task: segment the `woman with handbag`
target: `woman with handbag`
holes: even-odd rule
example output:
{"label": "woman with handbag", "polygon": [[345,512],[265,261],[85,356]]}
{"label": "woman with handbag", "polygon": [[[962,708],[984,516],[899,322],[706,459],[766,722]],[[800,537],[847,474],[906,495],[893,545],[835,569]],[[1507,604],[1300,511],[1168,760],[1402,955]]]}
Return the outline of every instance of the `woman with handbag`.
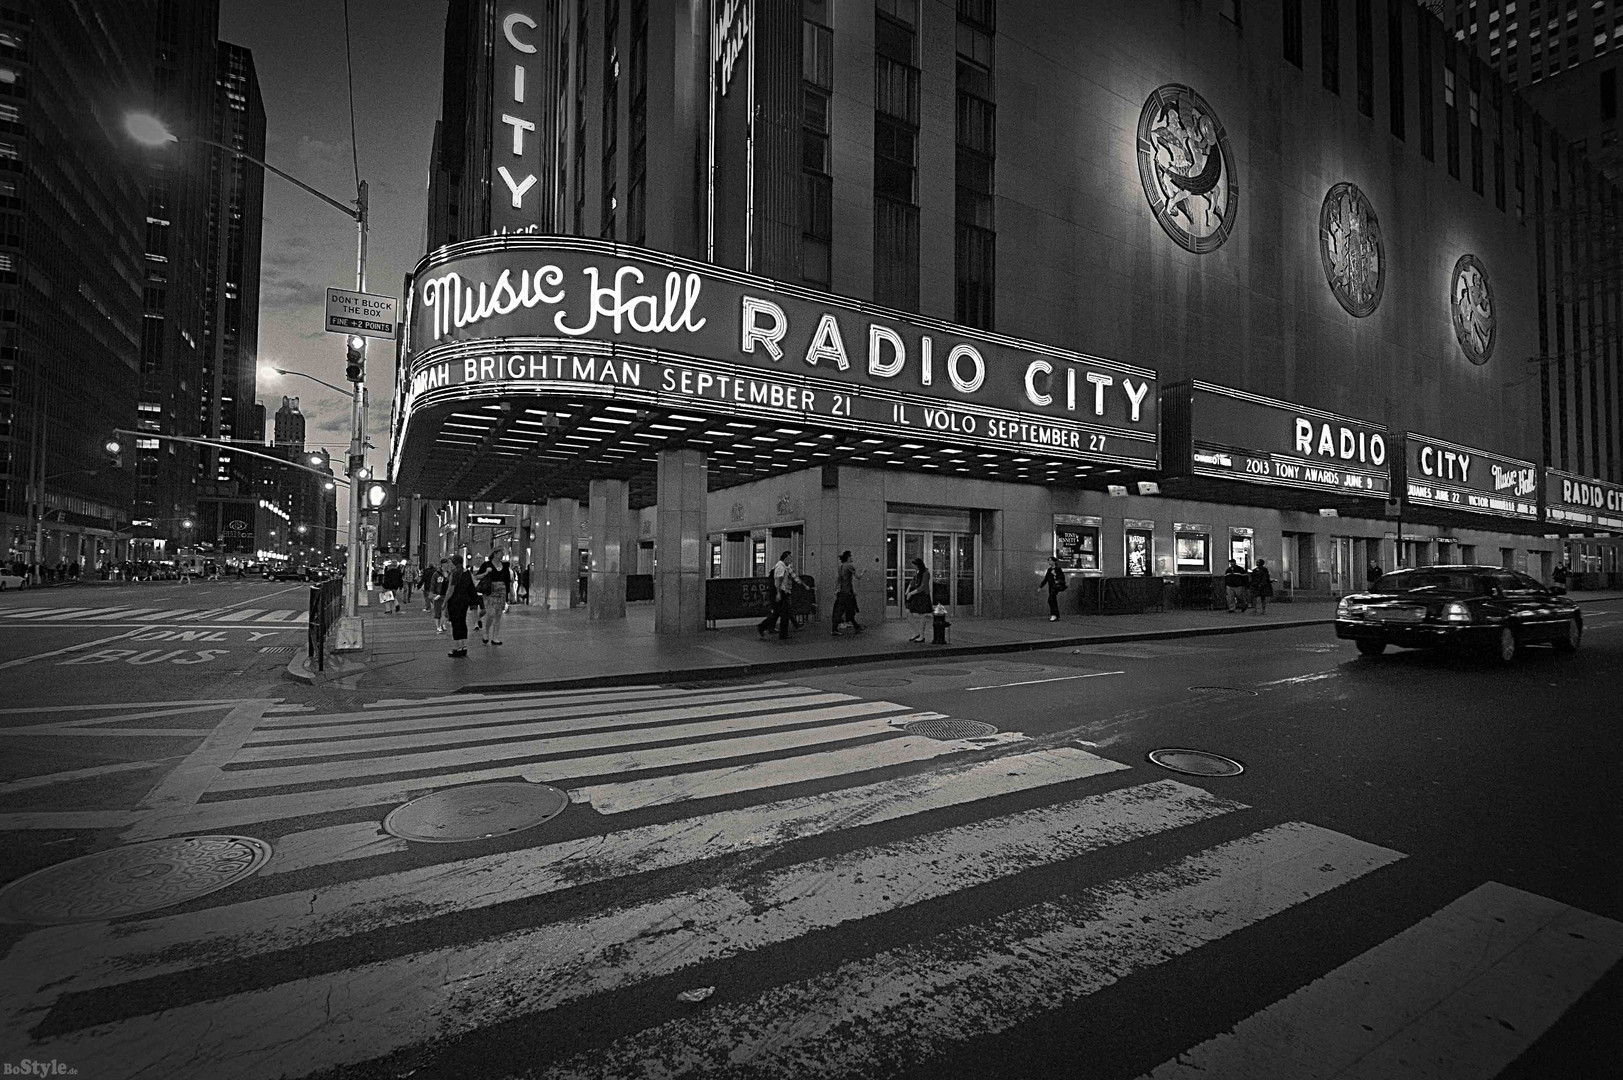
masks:
{"label": "woman with handbag", "polygon": [[1062,566],[1057,556],[1051,556],[1050,565],[1038,586],[1039,589],[1048,588],[1048,603],[1050,614],[1050,621],[1058,621],[1059,617],[1058,595],[1068,587]]}
{"label": "woman with handbag", "polygon": [[916,571],[906,590],[905,599],[906,610],[910,613],[918,616],[918,632],[910,640],[914,642],[926,642],[925,633],[933,610],[931,576],[922,558],[913,558],[913,564]]}

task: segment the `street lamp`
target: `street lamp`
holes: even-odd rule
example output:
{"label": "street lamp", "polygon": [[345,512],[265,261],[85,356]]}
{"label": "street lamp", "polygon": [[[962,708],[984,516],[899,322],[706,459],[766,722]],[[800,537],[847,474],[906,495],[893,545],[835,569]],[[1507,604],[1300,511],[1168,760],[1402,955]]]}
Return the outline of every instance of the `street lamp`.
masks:
{"label": "street lamp", "polygon": [[[366,291],[366,268],[368,233],[368,184],[363,180],[358,182],[356,198],[352,206],[330,196],[276,167],[239,149],[198,135],[178,136],[152,114],[132,112],[125,117],[125,128],[131,138],[145,145],[159,148],[169,143],[190,142],[211,146],[231,154],[238,159],[248,161],[286,180],[354,220],[358,229],[356,288],[360,293]],[[351,380],[357,387],[351,394],[351,440],[349,450],[350,473],[355,473],[364,457],[365,423],[363,395],[360,388],[363,384],[364,372],[357,372],[358,377]],[[346,590],[345,613],[350,618],[357,617],[361,584],[358,552],[352,544],[347,561],[348,586]],[[360,514],[360,489],[358,484],[350,484],[350,508],[351,521],[358,521]]]}

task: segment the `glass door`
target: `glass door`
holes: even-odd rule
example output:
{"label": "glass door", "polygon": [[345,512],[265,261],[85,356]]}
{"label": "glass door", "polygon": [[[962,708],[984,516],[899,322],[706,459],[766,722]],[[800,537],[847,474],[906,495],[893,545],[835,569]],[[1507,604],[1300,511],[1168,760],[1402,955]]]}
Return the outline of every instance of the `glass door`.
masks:
{"label": "glass door", "polygon": [[895,530],[887,532],[886,605],[890,617],[906,618],[909,614],[905,609],[906,588],[916,574],[915,559],[924,559],[931,576],[932,603],[945,605],[951,614],[974,614],[976,606],[976,536],[971,533],[919,530]]}
{"label": "glass door", "polygon": [[1351,591],[1352,537],[1332,537],[1331,552],[1331,574],[1330,587],[1332,595],[1338,597]]}

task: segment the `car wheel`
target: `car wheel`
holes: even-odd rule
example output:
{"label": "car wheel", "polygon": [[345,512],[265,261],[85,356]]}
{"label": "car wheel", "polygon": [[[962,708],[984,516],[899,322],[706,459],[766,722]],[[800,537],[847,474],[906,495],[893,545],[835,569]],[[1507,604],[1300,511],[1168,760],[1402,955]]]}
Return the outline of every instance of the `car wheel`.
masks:
{"label": "car wheel", "polygon": [[1356,645],[1358,650],[1363,656],[1373,657],[1382,655],[1387,647],[1385,641],[1363,640],[1357,640]]}
{"label": "car wheel", "polygon": [[1576,616],[1567,621],[1563,633],[1555,639],[1553,643],[1557,651],[1568,653],[1576,652],[1581,642],[1583,630],[1581,622]]}
{"label": "car wheel", "polygon": [[1519,654],[1520,648],[1515,633],[1508,627],[1503,627],[1494,641],[1491,656],[1497,662],[1503,664],[1511,664]]}

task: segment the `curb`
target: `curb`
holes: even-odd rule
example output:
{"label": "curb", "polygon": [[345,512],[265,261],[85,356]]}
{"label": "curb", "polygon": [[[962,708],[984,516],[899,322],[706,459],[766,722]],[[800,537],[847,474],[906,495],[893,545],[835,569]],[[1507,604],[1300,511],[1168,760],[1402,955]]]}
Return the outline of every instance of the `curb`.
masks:
{"label": "curb", "polygon": [[583,689],[610,686],[646,685],[686,681],[718,681],[818,668],[833,668],[913,659],[980,655],[1034,651],[1084,645],[1237,634],[1269,630],[1331,625],[1333,619],[1314,619],[1262,624],[1129,632],[978,645],[899,650],[844,656],[802,657],[791,660],[670,669],[547,680],[532,680],[469,684],[457,688],[457,693],[498,693],[543,690]]}

